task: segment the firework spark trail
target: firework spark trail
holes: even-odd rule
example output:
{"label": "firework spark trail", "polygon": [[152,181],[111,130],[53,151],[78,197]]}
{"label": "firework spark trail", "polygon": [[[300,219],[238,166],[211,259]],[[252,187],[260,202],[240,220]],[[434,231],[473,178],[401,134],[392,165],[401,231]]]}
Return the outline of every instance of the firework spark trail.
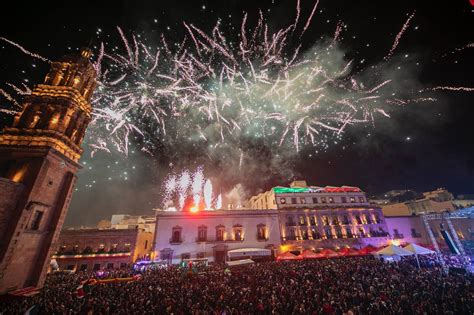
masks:
{"label": "firework spark trail", "polygon": [[178,181],[179,202],[179,204],[180,209],[182,209],[184,205],[185,199],[187,196],[187,192],[189,187],[191,183],[191,178],[190,174],[186,169],[181,175]]}
{"label": "firework spark trail", "polygon": [[105,52],[105,47],[103,42],[101,42],[100,47],[99,54],[97,58],[97,60],[94,64],[94,66],[97,72],[97,74],[100,78],[102,70],[101,68],[102,60],[104,56]]}
{"label": "firework spark trail", "polygon": [[392,56],[395,50],[399,44],[401,38],[409,26],[409,24],[412,19],[415,15],[416,11],[414,11],[408,18],[404,24],[402,28],[398,34],[397,34],[393,44],[390,50],[386,56],[384,58],[385,61],[389,60]]}
{"label": "firework spark trail", "polygon": [[177,186],[176,180],[176,176],[175,175],[171,175],[166,179],[164,183],[163,196],[164,203],[170,202],[172,198],[172,194],[175,190]]}
{"label": "firework spark trail", "polygon": [[211,209],[212,205],[212,190],[213,190],[211,181],[208,178],[205,183],[203,192],[206,209]]}
{"label": "firework spark trail", "polygon": [[444,58],[448,56],[462,51],[469,48],[474,48],[474,43],[469,43],[461,47],[455,49],[442,55],[441,58]]}
{"label": "firework spark trail", "polygon": [[198,166],[194,172],[188,169],[185,169],[181,172],[177,174],[171,174],[163,182],[161,191],[163,192],[163,206],[169,206],[170,203],[174,203],[176,197],[177,199],[179,209],[182,210],[187,198],[192,197],[194,206],[202,206],[201,199],[204,203],[205,210],[209,210],[220,209],[222,206],[222,195],[220,194],[216,196],[213,192],[213,186],[211,180],[205,177],[204,174],[203,166]]}
{"label": "firework spark trail", "polygon": [[19,49],[25,54],[37,59],[41,60],[48,63],[50,63],[52,62],[48,59],[40,55],[29,51],[19,44],[9,40],[3,37],[0,37],[0,40],[2,40]]}
{"label": "firework spark trail", "polygon": [[129,58],[128,62],[131,63],[133,59],[132,52],[131,48],[130,47],[129,43],[123,32],[121,28],[117,26],[117,29],[123,42],[127,52]]}
{"label": "firework spark trail", "polygon": [[[8,93],[2,89],[0,89],[0,94],[4,96],[7,100],[14,104],[14,105],[20,109],[23,107],[17,102],[15,98],[14,98]],[[8,112],[12,112],[12,110],[4,110],[2,111],[6,113]],[[13,111],[13,113],[16,113],[16,111]]]}
{"label": "firework spark trail", "polygon": [[334,42],[337,42],[339,38],[341,32],[344,25],[342,21],[340,20],[337,24],[333,39]]}
{"label": "firework spark trail", "polygon": [[315,4],[306,23],[300,36],[301,37],[306,31],[309,27],[311,23],[313,17],[315,13],[319,3],[319,0],[316,0]]}
{"label": "firework spark trail", "polygon": [[[289,26],[271,31],[261,11],[256,25],[251,33],[247,28],[247,13],[243,17],[240,29],[240,39],[237,43],[228,41],[218,22],[209,34],[192,24],[183,23],[187,34],[182,41],[169,44],[162,33],[160,47],[152,47],[132,34],[130,41],[121,28],[116,27],[123,46],[122,53],[101,43],[98,59],[94,65],[99,73],[99,88],[94,94],[94,110],[87,143],[95,150],[110,151],[111,146],[127,154],[130,141],[139,138],[142,142],[141,151],[152,153],[161,145],[188,144],[196,138],[211,148],[225,145],[236,149],[235,157],[240,154],[239,167],[242,166],[243,155],[240,139],[251,138],[261,139],[265,145],[272,147],[292,146],[298,151],[307,144],[326,149],[333,138],[339,139],[348,126],[371,123],[376,115],[389,116],[389,105],[401,105],[434,100],[428,96],[418,95],[411,97],[411,93],[397,89],[398,82],[368,68],[353,69],[357,61],[338,59],[342,52],[338,44],[344,25],[342,21],[338,21],[332,41],[322,41],[309,51],[301,52],[301,43],[291,43],[292,32],[301,19],[300,4],[298,0],[296,18]],[[398,34],[384,61],[391,58],[415,14],[413,11]],[[303,28],[301,35],[308,29],[319,4],[317,0]],[[471,91],[471,88],[435,87],[421,92],[438,90]],[[11,101],[12,96],[2,90],[2,95]],[[358,74],[370,75],[370,83]],[[101,73],[102,63],[106,71]],[[16,47],[22,47],[9,41]],[[26,49],[21,50],[30,55]]]}
{"label": "firework spark trail", "polygon": [[296,29],[300,16],[301,12],[300,0],[297,0],[296,3],[296,14],[295,21],[293,25],[293,30]]}
{"label": "firework spark trail", "polygon": [[31,93],[31,89],[27,86],[24,84],[22,84],[24,89],[25,90],[23,90],[15,85],[10,83],[5,83],[9,86],[19,95],[23,95],[22,96],[26,95],[30,95]]}
{"label": "firework spark trail", "polygon": [[222,194],[219,194],[216,200],[216,208],[217,210],[222,209]]}
{"label": "firework spark trail", "polygon": [[193,177],[192,188],[192,192],[194,203],[195,205],[199,205],[201,199],[202,189],[204,182],[204,176],[202,167],[199,167],[192,177]]}
{"label": "firework spark trail", "polygon": [[[439,90],[456,91],[472,92],[474,91],[474,87],[463,87],[445,86],[437,86],[432,88],[426,89],[429,90],[434,91]],[[426,90],[421,90],[424,91]]]}

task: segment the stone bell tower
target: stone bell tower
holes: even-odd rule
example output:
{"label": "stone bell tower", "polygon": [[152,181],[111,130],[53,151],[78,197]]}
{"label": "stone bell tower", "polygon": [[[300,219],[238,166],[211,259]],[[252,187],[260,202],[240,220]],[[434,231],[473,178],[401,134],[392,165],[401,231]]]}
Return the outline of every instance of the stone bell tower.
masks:
{"label": "stone bell tower", "polygon": [[43,84],[37,85],[29,96],[24,99],[22,111],[15,116],[12,126],[0,131],[0,294],[8,291],[30,286],[42,287],[53,251],[65,218],[76,179],[76,173],[80,166],[78,162],[82,152],[81,146],[87,126],[91,119],[91,107],[90,100],[96,85],[96,72],[90,60],[92,52],[88,49],[82,49],[80,53],[68,55],[51,64],[51,68]]}

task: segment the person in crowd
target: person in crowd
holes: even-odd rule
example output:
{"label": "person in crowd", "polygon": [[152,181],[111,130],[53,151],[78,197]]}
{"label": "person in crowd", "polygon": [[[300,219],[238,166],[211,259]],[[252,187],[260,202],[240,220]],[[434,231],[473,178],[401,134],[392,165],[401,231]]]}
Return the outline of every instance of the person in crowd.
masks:
{"label": "person in crowd", "polygon": [[[437,264],[419,270],[408,260],[388,264],[372,257],[350,257],[346,258],[285,262],[265,262],[228,269],[219,265],[189,269],[173,266],[162,269],[144,271],[140,279],[133,281],[91,285],[91,291],[81,298],[76,295],[76,289],[82,281],[97,277],[98,273],[80,272],[73,274],[50,274],[45,285],[38,295],[29,298],[0,302],[0,314],[22,314],[34,304],[41,314],[187,314],[195,315],[218,314],[224,315],[239,314],[375,314],[474,314],[474,284],[472,275],[444,274]],[[99,273],[101,278],[128,277],[134,274],[133,269]]]}

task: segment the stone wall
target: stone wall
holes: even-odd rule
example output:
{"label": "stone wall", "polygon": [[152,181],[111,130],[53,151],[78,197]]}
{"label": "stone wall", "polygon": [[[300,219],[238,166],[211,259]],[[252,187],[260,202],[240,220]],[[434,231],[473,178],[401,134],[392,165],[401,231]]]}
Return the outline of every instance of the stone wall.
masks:
{"label": "stone wall", "polygon": [[8,179],[4,178],[0,178],[0,240],[4,241],[5,233],[6,229],[9,223],[10,218],[13,212],[16,207],[19,197],[22,191],[24,186],[22,184],[16,183]]}

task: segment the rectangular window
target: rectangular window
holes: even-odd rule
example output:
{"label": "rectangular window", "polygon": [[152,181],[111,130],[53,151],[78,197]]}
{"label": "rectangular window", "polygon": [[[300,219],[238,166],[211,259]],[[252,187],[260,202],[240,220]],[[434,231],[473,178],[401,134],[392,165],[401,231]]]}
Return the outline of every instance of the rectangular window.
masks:
{"label": "rectangular window", "polygon": [[257,239],[260,240],[265,240],[266,238],[266,230],[265,226],[261,225],[263,226],[258,226],[257,229]]}
{"label": "rectangular window", "polygon": [[144,247],[144,249],[147,249],[148,244],[148,240],[145,240]]}
{"label": "rectangular window", "polygon": [[316,224],[317,226],[316,221],[314,216],[310,216],[310,225],[312,226],[316,226]]}
{"label": "rectangular window", "polygon": [[351,203],[355,203],[356,201],[355,197],[350,197],[350,201]]}
{"label": "rectangular window", "polygon": [[205,227],[199,227],[198,230],[198,241],[206,241],[207,239],[207,228]]}
{"label": "rectangular window", "polygon": [[327,203],[326,198],[327,197],[321,197],[321,203]]}
{"label": "rectangular window", "polygon": [[305,197],[301,197],[300,199],[300,203],[302,204],[306,204],[306,198]]}
{"label": "rectangular window", "polygon": [[365,203],[365,198],[363,197],[359,197],[359,202],[361,203]]}
{"label": "rectangular window", "polygon": [[172,239],[172,243],[180,243],[181,241],[181,231],[179,230],[173,230]]}
{"label": "rectangular window", "polygon": [[297,198],[291,198],[292,205],[293,204],[297,204]]}
{"label": "rectangular window", "polygon": [[186,259],[190,259],[190,253],[183,253],[182,255],[181,253],[181,258],[182,260]]}
{"label": "rectangular window", "polygon": [[114,267],[114,263],[108,263],[107,265],[107,269],[113,269]]}
{"label": "rectangular window", "polygon": [[314,197],[312,198],[313,204],[317,204],[318,202],[318,198],[316,197]]}
{"label": "rectangular window", "polygon": [[120,268],[122,268],[122,269],[127,267],[127,263],[120,263]]}
{"label": "rectangular window", "polygon": [[326,216],[322,216],[322,219],[323,225],[329,225],[329,218]]}
{"label": "rectangular window", "polygon": [[347,198],[345,197],[341,197],[341,203],[347,203]]}
{"label": "rectangular window", "polygon": [[219,241],[223,241],[224,239],[224,229],[222,228],[218,228],[216,231],[216,240]]}
{"label": "rectangular window", "polygon": [[101,266],[101,265],[99,262],[98,264],[94,264],[93,269],[93,271],[97,271],[100,270]]}
{"label": "rectangular window", "polygon": [[88,265],[86,264],[81,264],[80,269],[80,271],[86,271],[88,267]]}
{"label": "rectangular window", "polygon": [[329,197],[329,203],[334,203],[334,198],[333,197]]}
{"label": "rectangular window", "polygon": [[40,226],[41,220],[43,216],[44,213],[41,211],[35,211],[34,215],[30,228],[32,230],[38,230]]}
{"label": "rectangular window", "polygon": [[235,229],[234,232],[235,240],[238,241],[243,241],[242,234],[242,230],[240,229]]}
{"label": "rectangular window", "polygon": [[73,270],[74,269],[74,265],[67,265],[67,270]]}
{"label": "rectangular window", "polygon": [[301,225],[305,225],[305,220],[304,216],[300,216],[299,219],[299,224]]}

